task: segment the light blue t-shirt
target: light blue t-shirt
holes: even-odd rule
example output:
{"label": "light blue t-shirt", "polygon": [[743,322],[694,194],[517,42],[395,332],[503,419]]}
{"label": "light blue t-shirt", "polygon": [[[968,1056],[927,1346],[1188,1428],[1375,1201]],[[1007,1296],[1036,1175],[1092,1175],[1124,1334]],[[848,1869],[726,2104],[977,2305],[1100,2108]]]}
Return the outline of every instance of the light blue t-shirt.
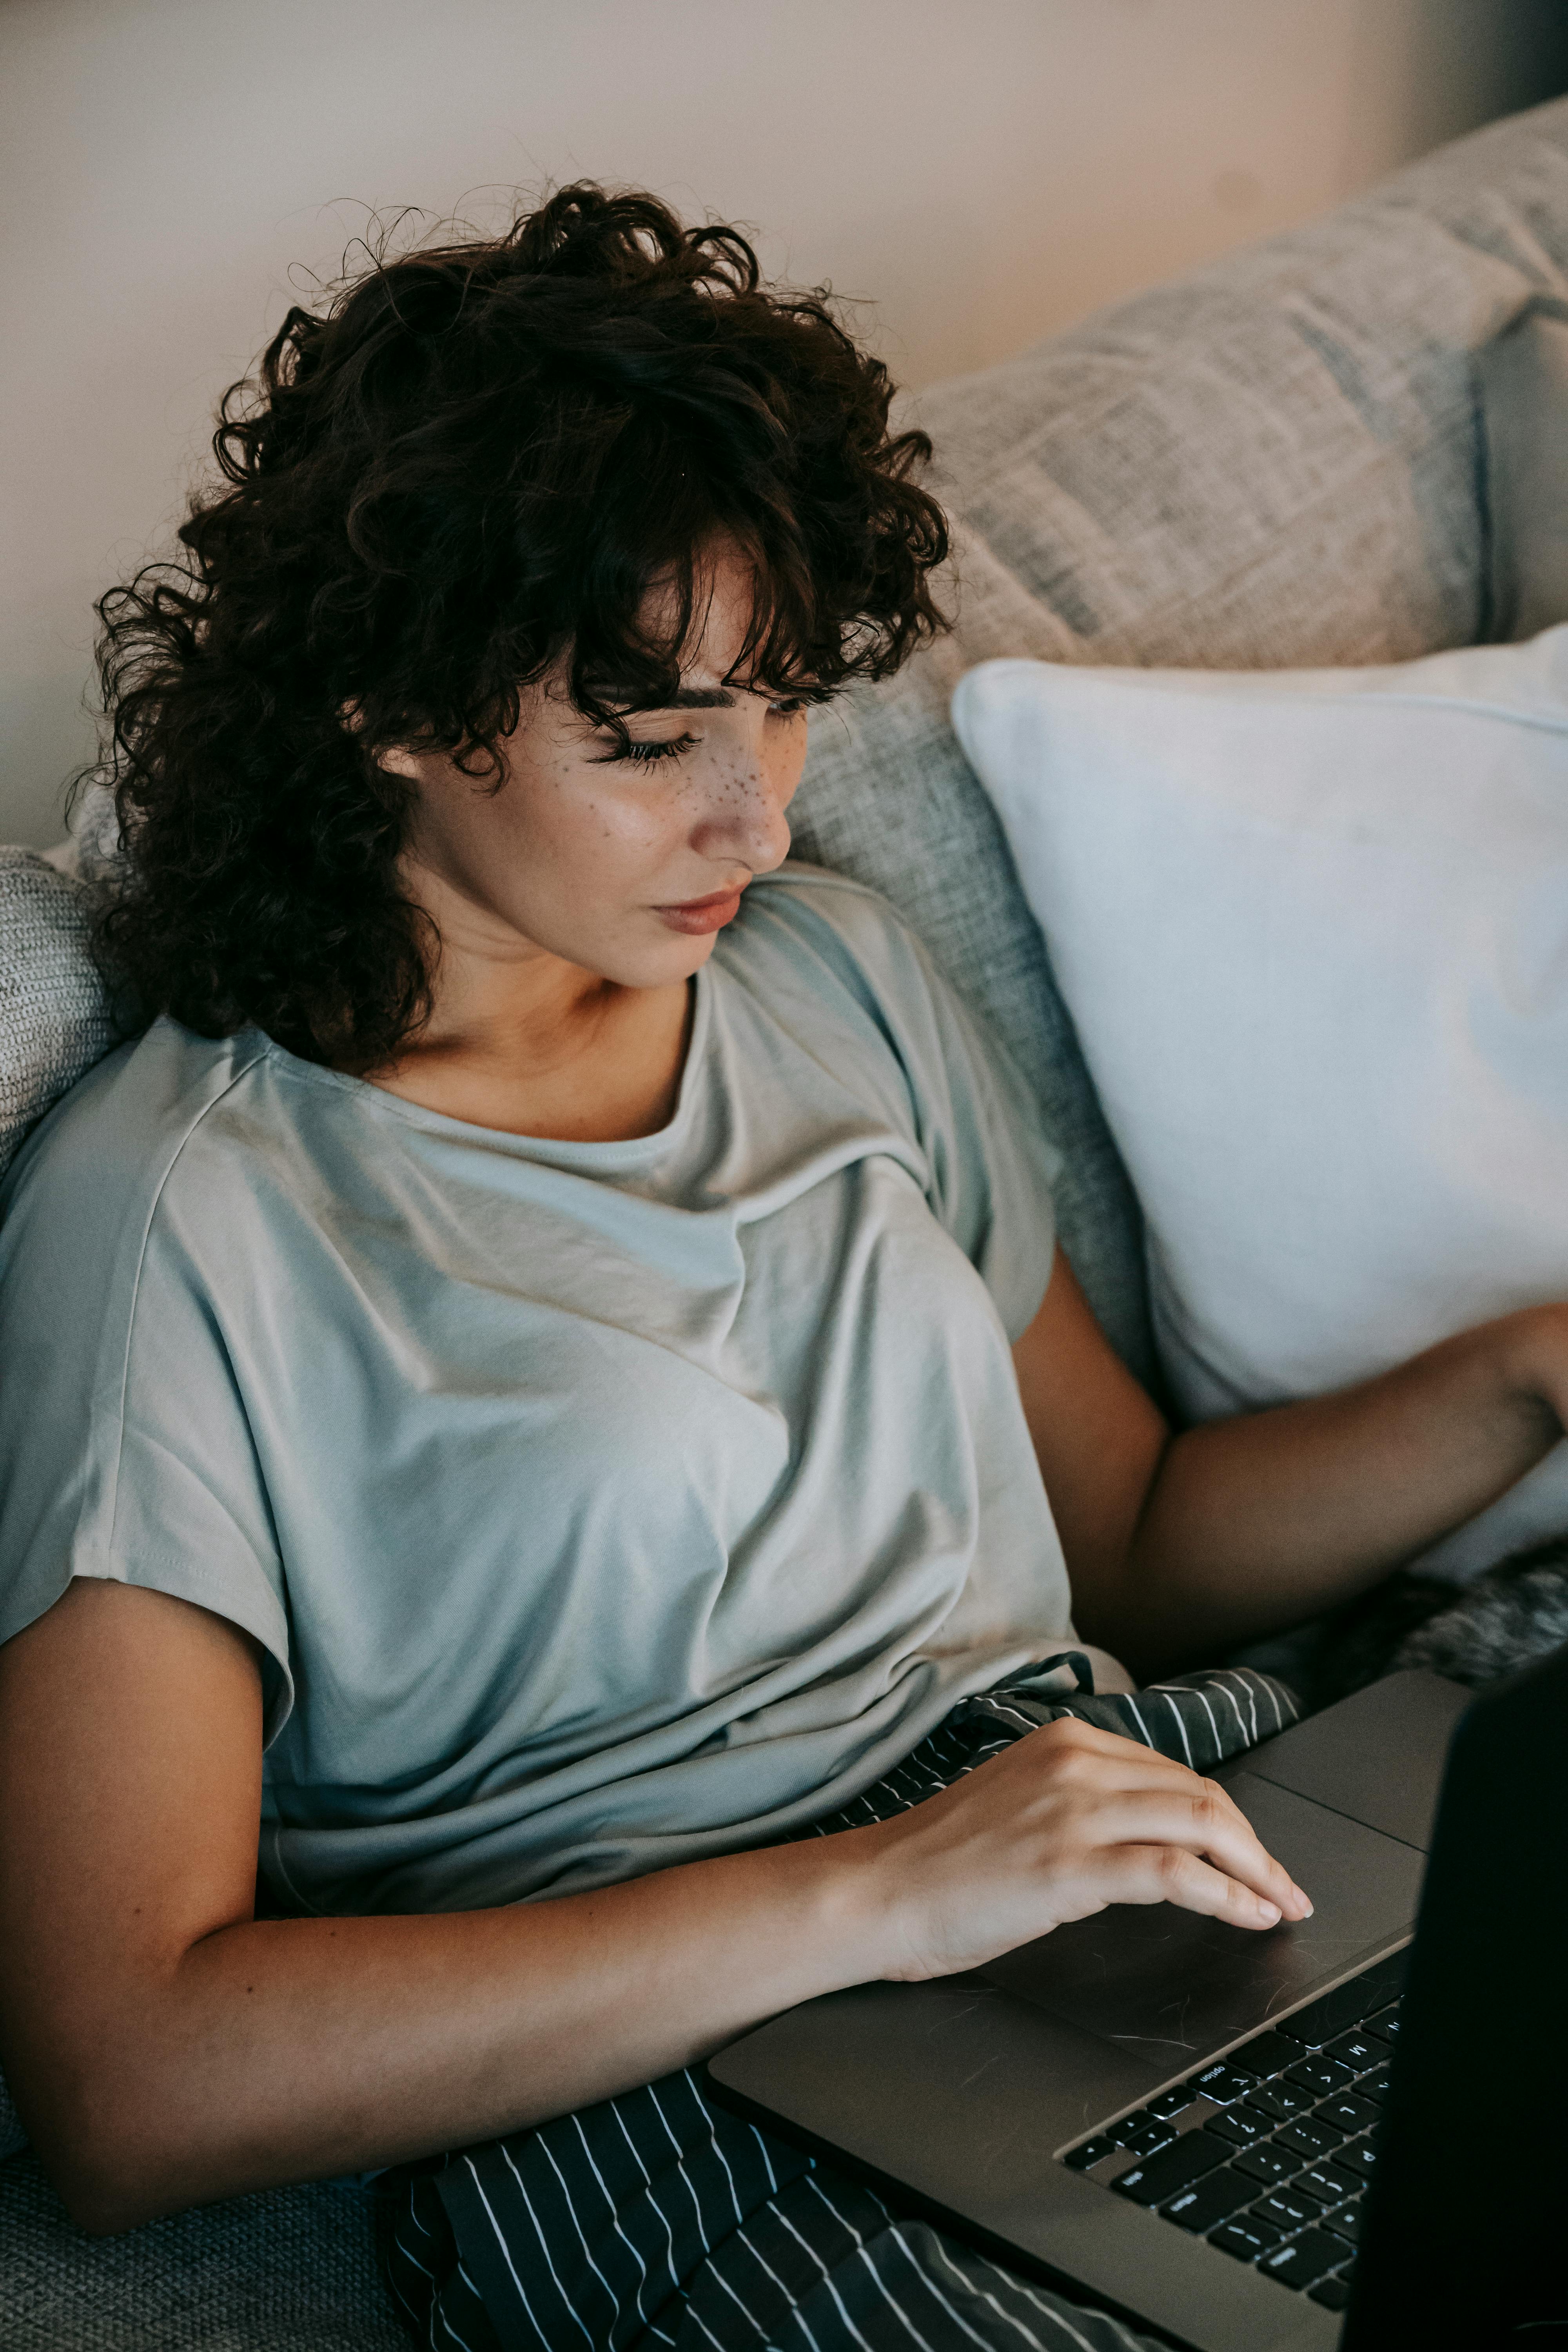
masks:
{"label": "light blue t-shirt", "polygon": [[534,1139],[467,1125],[294,1057],[253,1028],[215,1043],[165,1019],[93,1070],[26,1147],[0,1201],[0,1639],[35,1620],[79,1573],[179,1594],[247,1628],[263,1649],[268,1735],[261,1864],[286,1905],[322,1911],[444,1910],[576,1889],[777,1837],[878,1779],[963,1696],[1072,1640],[1065,1565],[1019,1402],[1008,1347],[1038,1308],[1052,1262],[1051,1154],[1027,1092],[880,899],[844,880],[795,866],[755,884],[697,981],[690,1042],[673,1118],[649,1138],[601,1144]]}

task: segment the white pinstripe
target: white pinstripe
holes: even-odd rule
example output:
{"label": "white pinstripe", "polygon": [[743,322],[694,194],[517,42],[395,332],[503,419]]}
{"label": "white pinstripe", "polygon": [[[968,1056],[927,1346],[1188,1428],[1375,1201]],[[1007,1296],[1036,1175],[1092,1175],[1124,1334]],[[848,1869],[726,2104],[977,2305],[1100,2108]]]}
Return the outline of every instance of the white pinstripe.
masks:
{"label": "white pinstripe", "polygon": [[870,2346],[850,2317],[826,2264],[781,2209],[777,2217],[822,2273],[823,2281],[847,2331],[865,2352],[874,2352],[874,2347]]}
{"label": "white pinstripe", "polygon": [[[1080,2345],[1086,2341],[1062,2315],[1058,2306],[1048,2305],[1039,2293],[1019,2275],[1009,2273],[997,2273],[1047,2321],[1062,2327]],[[1131,2352],[1142,2352],[1138,2340],[1128,2334],[1122,2324],[1102,2314],[1107,2325],[1115,2327]],[[952,2267],[952,2256],[944,2242],[938,2239],[939,2248]]]}
{"label": "white pinstripe", "polygon": [[1152,1737],[1131,1696],[1126,1696],[1125,1704],[1138,1724],[1144,1744],[1152,1748],[1157,1748],[1157,1744]]}
{"label": "white pinstripe", "polygon": [[986,2346],[985,2341],[968,2323],[951,2303],[927,2267],[917,2263],[900,2225],[889,2221],[889,2235],[898,2245],[922,2284],[959,2328],[984,2352],[994,2352],[994,2347]]}
{"label": "white pinstripe", "polygon": [[670,2126],[654,2085],[649,2084],[647,2092],[677,2158],[677,2171],[692,2201],[700,2240],[705,2247],[713,2242],[706,2229],[700,2202],[684,2161],[684,2153]]}
{"label": "white pinstripe", "polygon": [[[417,2326],[420,2315],[399,2284],[390,2263],[386,2268],[386,2274],[390,2287],[409,2315],[411,2320]],[[426,2276],[431,2278],[433,2288],[437,2285],[433,2273],[429,2272],[410,2254],[396,2229],[393,2232],[394,2243],[401,2253]]]}
{"label": "white pinstripe", "polygon": [[621,2111],[621,2102],[611,2102],[611,2109],[643,2178],[647,2202],[664,2227],[667,2237],[667,2259],[673,2291],[679,2294],[680,2283],[674,2263],[673,2235],[668,2217],[652,2190],[651,2178],[633,2141]]}
{"label": "white pinstripe", "polygon": [[1216,1720],[1202,1688],[1195,1688],[1194,1694],[1203,1706],[1213,1734],[1216,1760],[1223,1753],[1223,1744],[1220,1738]]}
{"label": "white pinstripe", "polygon": [[[447,2313],[441,2305],[439,2285],[434,2274],[414,2257],[399,2238],[397,2242],[407,2259],[431,2280],[432,2294],[428,2316],[427,2335],[430,2352],[439,2352],[436,2338],[436,2321],[439,2318],[444,2331],[461,2345],[462,2339],[457,2337]],[[470,2352],[470,2348],[464,2345],[461,2352]],[[405,2306],[412,2309],[404,2296]]]}
{"label": "white pinstripe", "polygon": [[575,2205],[565,2178],[548,2143],[548,2138],[542,2136],[540,2145],[562,2188],[573,2225],[590,2267],[604,2288],[611,2307],[611,2325],[612,2330],[620,2318],[622,2305],[594,2258],[576,2212]]}
{"label": "white pinstripe", "polygon": [[1168,1693],[1162,1693],[1170,1707],[1181,1737],[1186,1765],[1194,1769],[1193,1753],[1184,1719],[1173,1697]]}
{"label": "white pinstripe", "polygon": [[737,2227],[742,2223],[743,2217],[732,2173],[719,2141],[710,2113],[700,2092],[689,2069],[685,2069],[682,2074],[703,2121],[708,2128],[711,2148],[723,2170],[729,2188]]}
{"label": "white pinstripe", "polygon": [[694,2324],[715,2347],[715,2352],[733,2352],[733,2348],[723,2346],[689,2301],[685,2307],[685,2316]]}
{"label": "white pinstripe", "polygon": [[[984,2257],[973,2256],[977,2264],[983,2264],[1034,2305],[1045,2319],[1081,2347],[1083,2352],[1094,2352],[1089,2341],[1058,2306],[1049,2305],[1021,2279],[1010,2273],[999,2273]],[[932,2239],[938,2253],[958,2277],[998,2309],[1000,2316],[1008,2316],[987,2291],[968,2280],[954,2256],[959,2250],[951,2247],[935,2232]],[[1107,2313],[1099,2315],[1104,2325],[1113,2329],[1131,2352],[1141,2352],[1137,2339],[1129,2334],[1123,2325]]]}
{"label": "white pinstripe", "polygon": [[773,2167],[765,2137],[754,2126],[749,2126],[755,2139],[768,2177],[771,2193],[776,2194],[778,2190],[778,2181]]}
{"label": "white pinstripe", "polygon": [[[933,2234],[933,2243],[938,2256],[968,2293],[989,2304],[1000,2318],[1034,2347],[1034,2352],[1049,2352],[1031,2328],[1015,2315],[1006,2312],[994,2294],[969,2275],[959,2264],[942,2240]],[[1086,2345],[1084,2352],[1092,2352]]]}
{"label": "white pinstripe", "polygon": [[1206,1685],[1226,1700],[1237,1718],[1237,1727],[1245,1742],[1247,1737],[1247,1727],[1233,1692],[1227,1687],[1225,1680],[1221,1678]]}
{"label": "white pinstripe", "polygon": [[742,2228],[736,2233],[762,2268],[773,2282],[786,2304],[793,2306],[792,2315],[815,2352],[822,2352],[816,2338],[784,2284]]}
{"label": "white pinstripe", "polygon": [[506,2141],[498,2142],[502,2156],[516,2182],[530,2221],[535,2239],[543,2255],[560,2299],[593,2352],[594,2338],[564,2288],[520,2172],[511,2156]]}
{"label": "white pinstripe", "polygon": [[[433,2305],[433,2315],[437,2307],[444,2333],[460,2348],[460,2352],[472,2352],[472,2348],[455,2328],[444,2305]],[[437,2352],[435,2343],[434,2331],[432,2326],[431,2339],[432,2352]]]}
{"label": "white pinstripe", "polygon": [[640,2276],[634,2290],[634,2304],[639,2320],[646,2328],[650,2325],[642,2299],[642,2289],[647,2279],[647,2266],[639,2252],[624,2229],[615,2202],[590,2147],[578,2114],[573,2114],[570,2119],[574,2126],[585,2158],[604,2195],[613,2227],[637,2263]]}
{"label": "white pinstripe", "polygon": [[873,2260],[859,2231],[843,2215],[814,2177],[810,2184],[843,2227],[847,2230],[855,2241],[858,2259],[868,2272],[883,2300],[915,2343],[921,2347],[921,2352],[935,2352],[928,2340],[915,2326],[912,2318],[894,2296]]}
{"label": "white pinstripe", "polygon": [[765,2347],[769,2339],[769,2332],[758,2320],[749,2306],[726,2277],[717,2263],[710,2263],[709,2267],[711,2275],[736,2305]]}
{"label": "white pinstripe", "polygon": [[512,2262],[504,2233],[501,2230],[470,2158],[465,2155],[462,2159],[472,2177],[478,2192],[530,2323],[548,2352],[548,2339],[540,2326],[528,2296]]}

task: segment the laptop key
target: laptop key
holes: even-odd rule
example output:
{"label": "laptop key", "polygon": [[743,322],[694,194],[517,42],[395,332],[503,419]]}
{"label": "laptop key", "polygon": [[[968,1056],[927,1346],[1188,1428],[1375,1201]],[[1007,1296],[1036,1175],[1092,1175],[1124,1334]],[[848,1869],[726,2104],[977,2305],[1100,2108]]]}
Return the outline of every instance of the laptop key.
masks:
{"label": "laptop key", "polygon": [[1356,2095],[1382,2104],[1386,2096],[1391,2077],[1391,2066],[1385,2063],[1371,2074],[1359,2078],[1354,2087]]}
{"label": "laptop key", "polygon": [[1209,2233],[1208,2242],[1241,2261],[1253,2262],[1279,2243],[1282,2233],[1279,2229],[1263,2221],[1253,2211],[1225,2223]]}
{"label": "laptop key", "polygon": [[1302,2160],[1326,2156],[1338,2145],[1343,2135],[1332,2127],[1320,2123],[1314,2116],[1299,2118],[1277,2132],[1274,2144],[1297,2154]]}
{"label": "laptop key", "polygon": [[1200,2130],[1188,2133],[1157,2154],[1127,2169],[1111,2186],[1120,2193],[1146,2207],[1158,2207],[1202,2175],[1224,2164],[1230,2151],[1224,2143]]}
{"label": "laptop key", "polygon": [[1200,2095],[1218,2105],[1227,2105],[1247,2095],[1253,2087],[1254,2078],[1250,2073],[1241,2071],[1228,2062],[1220,2061],[1188,2078],[1186,2086],[1190,2095]]}
{"label": "laptop key", "polygon": [[1387,2043],[1394,2043],[1397,2040],[1400,2025],[1400,2009],[1397,2003],[1365,2021],[1364,2031],[1368,2035]]}
{"label": "laptop key", "polygon": [[1344,2261],[1343,2242],[1321,2230],[1310,2229],[1295,2239],[1261,2256],[1257,2266],[1260,2273],[1297,2289],[1307,2288]]}
{"label": "laptop key", "polygon": [[1257,2183],[1226,2167],[1184,2188],[1160,2209],[1163,2216],[1195,2234],[1203,2235],[1251,2202],[1257,2194]]}
{"label": "laptop key", "polygon": [[1342,2239],[1354,2247],[1360,2244],[1363,2228],[1363,2205],[1358,2198],[1322,2218],[1321,2227]]}
{"label": "laptop key", "polygon": [[1194,2095],[1182,2084],[1163,2093],[1149,2102],[1144,2113],[1158,2120],[1169,2120],[1181,2114],[1193,2104]]}
{"label": "laptop key", "polygon": [[1374,2141],[1363,2137],[1335,2149],[1332,2160],[1333,2165],[1343,2169],[1360,2183],[1369,2179],[1375,2168],[1376,2150]]}
{"label": "laptop key", "polygon": [[1292,2188],[1281,2188],[1266,2196],[1253,2210],[1260,2220],[1279,2226],[1282,2232],[1288,2233],[1317,2220],[1321,2210],[1316,2200]]}
{"label": "laptop key", "polygon": [[[1168,2143],[1175,2135],[1166,2124],[1151,2118],[1148,2109],[1139,2109],[1106,2127],[1103,2136],[1119,2147],[1139,2154],[1152,2154],[1156,2148]],[[1144,2146],[1144,2138],[1151,2131],[1154,2136]]]}
{"label": "laptop key", "polygon": [[1265,2137],[1275,2129],[1275,2119],[1256,2110],[1248,2105],[1237,2105],[1209,2119],[1205,2128],[1237,2146],[1246,2146]]}
{"label": "laptop key", "polygon": [[1233,2159],[1237,2170],[1261,2183],[1273,2184],[1287,2179],[1300,2168],[1301,2158],[1291,2154],[1280,2151],[1275,2142],[1267,2142],[1239,2150]]}
{"label": "laptop key", "polygon": [[1249,2105],[1268,2114],[1278,2121],[1286,2121],[1308,2111],[1313,2104],[1314,2094],[1283,2080],[1260,2084],[1250,2095]]}
{"label": "laptop key", "polygon": [[1271,2030],[1258,2035],[1231,2053],[1233,2063],[1263,2078],[1279,2074],[1301,2056],[1301,2045]]}
{"label": "laptop key", "polygon": [[1331,2274],[1319,2283],[1309,2290],[1310,2298],[1330,2311],[1338,2312],[1345,2309],[1349,2304],[1351,2291],[1349,2283],[1342,2277]]}
{"label": "laptop key", "polygon": [[1337,2061],[1323,2055],[1305,2056],[1289,2069],[1286,2080],[1321,2096],[1350,2085],[1353,2080],[1352,2070]]}
{"label": "laptop key", "polygon": [[1325,2047],[1323,2056],[1337,2060],[1360,2074],[1378,2064],[1384,2056],[1384,2046],[1357,2029],[1342,2035]]}
{"label": "laptop key", "polygon": [[1321,2103],[1314,2111],[1314,2119],[1342,2132],[1356,2133],[1366,2131],[1377,2121],[1379,2110],[1375,2104],[1353,2092],[1341,2095]]}
{"label": "laptop key", "polygon": [[1297,2192],[1310,2197],[1321,2207],[1336,2206],[1343,2201],[1348,2192],[1349,2175],[1335,2172],[1331,2167],[1321,2164],[1308,2168],[1295,2177],[1292,2186]]}
{"label": "laptop key", "polygon": [[1368,1972],[1334,1989],[1279,2022],[1275,2030],[1287,2038],[1314,2049],[1322,2046],[1352,2026],[1360,2025],[1377,1999],[1377,1990],[1368,1990]]}
{"label": "laptop key", "polygon": [[1062,2161],[1069,2168],[1080,2171],[1089,2169],[1107,2156],[1115,2152],[1117,2144],[1107,2135],[1099,2135],[1067,2154]]}

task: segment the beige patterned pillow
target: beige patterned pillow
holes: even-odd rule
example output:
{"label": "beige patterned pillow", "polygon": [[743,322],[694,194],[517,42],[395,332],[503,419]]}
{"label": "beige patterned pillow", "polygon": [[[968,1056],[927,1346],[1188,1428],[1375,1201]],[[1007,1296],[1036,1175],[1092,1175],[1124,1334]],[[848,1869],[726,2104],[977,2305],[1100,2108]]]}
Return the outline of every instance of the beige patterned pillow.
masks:
{"label": "beige patterned pillow", "polygon": [[121,1034],[89,948],[92,892],[89,885],[59,871],[35,850],[0,846],[0,1173],[6,1168],[28,1131],[80,1076],[117,1043]]}

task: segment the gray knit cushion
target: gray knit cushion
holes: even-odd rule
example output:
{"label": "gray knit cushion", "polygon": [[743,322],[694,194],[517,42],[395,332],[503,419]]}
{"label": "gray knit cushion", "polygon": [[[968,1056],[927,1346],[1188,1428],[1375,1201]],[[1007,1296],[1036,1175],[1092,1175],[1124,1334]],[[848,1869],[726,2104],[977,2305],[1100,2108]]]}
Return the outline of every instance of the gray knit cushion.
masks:
{"label": "gray knit cushion", "polygon": [[155,2222],[114,2239],[90,2240],[72,2226],[33,2157],[20,2156],[0,2165],[0,2343],[10,2352],[401,2352],[408,2347],[375,2263],[368,2197],[355,2188],[329,2184],[258,2193]]}
{"label": "gray knit cushion", "polygon": [[799,852],[869,881],[901,908],[963,991],[991,1017],[1043,1101],[1068,1160],[1058,1205],[1065,1243],[1114,1342],[1141,1371],[1151,1368],[1138,1214],[994,818],[948,727],[947,696],[963,667],[996,654],[1076,662],[1250,667],[1399,661],[1495,632],[1478,418],[1478,355],[1531,305],[1568,291],[1568,101],[1460,142],[1325,219],[1119,307],[985,374],[937,385],[910,405],[937,444],[937,486],[959,527],[949,593],[958,629],[894,679],[818,716],[795,814]]}
{"label": "gray knit cushion", "polygon": [[35,851],[0,846],[0,1172],[4,1171],[28,1130],[64,1092],[115,1043],[118,1034],[106,990],[89,954],[90,886],[59,872]]}

